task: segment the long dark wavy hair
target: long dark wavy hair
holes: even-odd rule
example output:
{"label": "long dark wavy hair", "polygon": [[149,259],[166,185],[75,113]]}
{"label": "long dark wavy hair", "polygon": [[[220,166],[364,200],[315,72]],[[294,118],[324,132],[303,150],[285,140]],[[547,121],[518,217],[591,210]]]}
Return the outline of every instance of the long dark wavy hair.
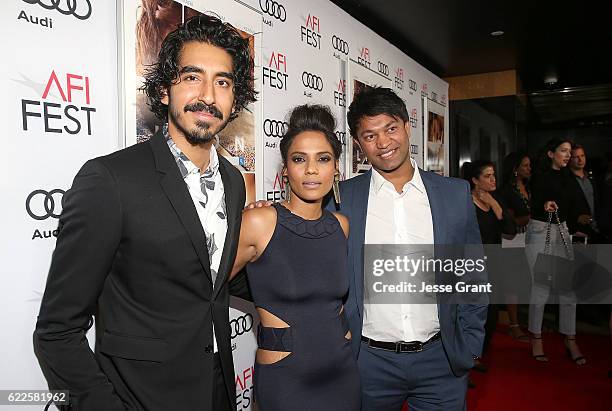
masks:
{"label": "long dark wavy hair", "polygon": [[167,121],[168,107],[160,101],[166,94],[171,85],[176,83],[179,77],[178,59],[185,43],[192,41],[203,42],[223,49],[232,57],[234,81],[234,109],[231,114],[229,120],[233,120],[249,103],[256,101],[257,93],[254,89],[253,60],[249,50],[249,40],[243,38],[234,27],[213,16],[202,14],[189,19],[175,30],[168,34],[161,46],[157,63],[152,65],[146,70],[144,83],[141,89],[147,94],[151,110],[160,120]]}

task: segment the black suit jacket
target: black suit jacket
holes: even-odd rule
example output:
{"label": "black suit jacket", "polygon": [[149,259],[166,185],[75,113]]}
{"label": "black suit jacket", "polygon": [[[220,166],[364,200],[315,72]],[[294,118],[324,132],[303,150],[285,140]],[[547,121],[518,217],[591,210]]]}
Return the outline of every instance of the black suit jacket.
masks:
{"label": "black suit jacket", "polygon": [[[211,278],[205,235],[188,190],[163,136],[159,132],[151,140],[87,162],[76,176],[71,189],[65,194],[58,238],[34,335],[35,352],[51,389],[69,389],[73,410],[208,410],[212,409],[213,348],[212,329],[214,325],[228,395],[235,404],[234,375],[228,318],[229,286],[226,281],[235,257],[245,196],[244,183],[239,171],[220,155],[220,170],[225,190],[228,228],[220,266],[214,288]],[[85,335],[95,314],[97,327],[95,354],[90,350]]]}

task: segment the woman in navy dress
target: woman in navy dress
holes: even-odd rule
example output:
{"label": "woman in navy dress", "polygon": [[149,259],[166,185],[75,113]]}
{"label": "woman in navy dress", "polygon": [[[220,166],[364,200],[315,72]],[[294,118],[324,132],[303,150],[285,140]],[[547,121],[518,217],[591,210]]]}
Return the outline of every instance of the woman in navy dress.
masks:
{"label": "woman in navy dress", "polygon": [[348,224],[346,217],[323,209],[322,200],[332,189],[338,202],[337,182],[339,178],[338,166],[342,147],[334,132],[335,120],[328,107],[316,105],[303,105],[292,110],[288,129],[280,142],[286,198],[282,204],[248,210],[243,213],[239,245],[233,272],[237,272],[246,264],[252,296],[260,317],[255,368],[255,397],[261,411],[288,410],[359,410],[361,394],[357,365],[350,346],[350,333],[343,314],[343,301],[348,291],[348,279],[346,271]]}

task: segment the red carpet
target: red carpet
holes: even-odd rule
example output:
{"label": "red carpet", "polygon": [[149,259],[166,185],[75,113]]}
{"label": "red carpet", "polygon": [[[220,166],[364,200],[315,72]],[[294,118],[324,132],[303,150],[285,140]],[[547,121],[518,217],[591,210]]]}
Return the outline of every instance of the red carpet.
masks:
{"label": "red carpet", "polygon": [[612,369],[612,345],[608,336],[578,335],[578,342],[583,353],[587,358],[588,363],[583,366],[578,366],[571,362],[566,355],[562,338],[559,334],[544,334],[544,344],[549,363],[539,363],[532,359],[529,344],[514,340],[504,333],[506,329],[500,327],[494,337],[488,353],[484,361],[489,367],[488,373],[472,372],[472,379],[477,387],[468,390],[467,409],[473,411],[536,410],[540,411],[555,410],[612,410],[612,378],[607,377],[608,371]]}
{"label": "red carpet", "polygon": [[607,376],[609,370],[612,370],[612,345],[608,336],[599,336],[579,335],[578,340],[581,350],[587,359],[587,364],[579,367],[569,360],[565,352],[562,336],[556,333],[543,335],[546,353],[549,359],[549,363],[539,363],[531,358],[530,344],[516,341],[504,333],[506,329],[500,327],[494,337],[485,361],[489,368],[486,374],[472,372],[472,379],[476,386],[468,391],[468,411],[510,410],[612,410],[612,379]]}

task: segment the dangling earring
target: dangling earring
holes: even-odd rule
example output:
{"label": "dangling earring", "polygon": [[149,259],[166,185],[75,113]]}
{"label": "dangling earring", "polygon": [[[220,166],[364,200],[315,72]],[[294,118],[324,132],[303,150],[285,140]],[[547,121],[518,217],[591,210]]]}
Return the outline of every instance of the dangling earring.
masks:
{"label": "dangling earring", "polygon": [[514,176],[517,177],[518,176],[518,172],[516,171],[514,171]]}
{"label": "dangling earring", "polygon": [[285,194],[285,199],[289,204],[291,195],[291,190],[289,182],[288,176],[285,175],[281,178],[283,179]]}
{"label": "dangling earring", "polygon": [[340,175],[341,174],[337,173],[334,176],[334,180],[332,188],[333,188],[333,193],[336,204],[340,204],[341,202],[340,192],[339,187],[339,183]]}

